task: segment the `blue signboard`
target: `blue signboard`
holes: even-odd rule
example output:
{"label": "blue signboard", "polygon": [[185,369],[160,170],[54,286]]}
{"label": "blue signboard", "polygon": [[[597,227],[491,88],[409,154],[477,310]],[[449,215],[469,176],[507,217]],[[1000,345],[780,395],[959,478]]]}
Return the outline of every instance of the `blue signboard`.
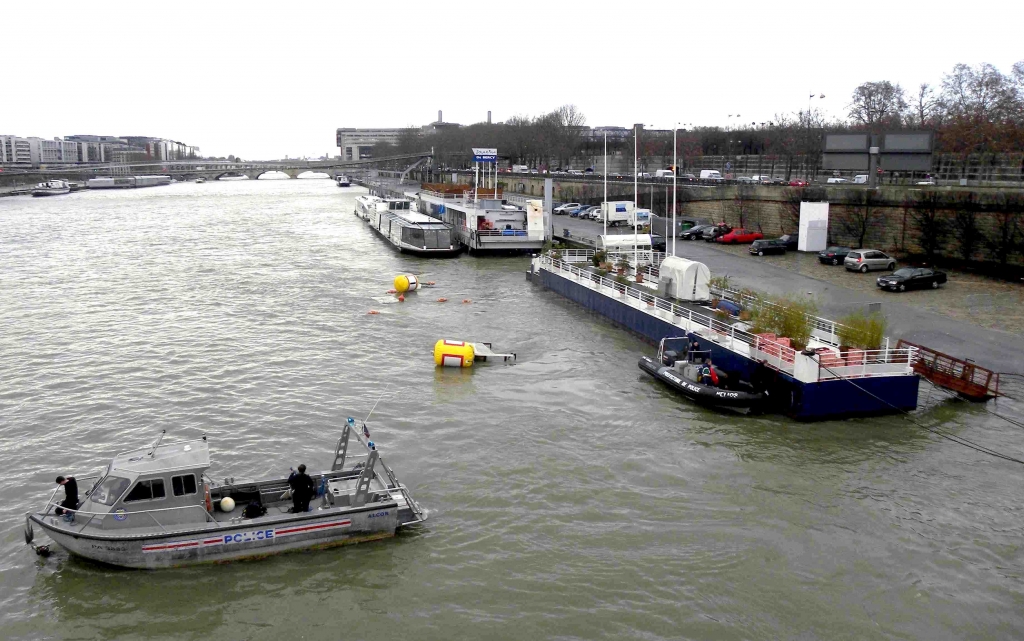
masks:
{"label": "blue signboard", "polygon": [[473,148],[473,162],[497,162],[497,148]]}
{"label": "blue signboard", "polygon": [[616,205],[616,209],[614,210],[618,213],[619,212],[626,212],[626,206],[624,205],[618,204],[620,205]]}

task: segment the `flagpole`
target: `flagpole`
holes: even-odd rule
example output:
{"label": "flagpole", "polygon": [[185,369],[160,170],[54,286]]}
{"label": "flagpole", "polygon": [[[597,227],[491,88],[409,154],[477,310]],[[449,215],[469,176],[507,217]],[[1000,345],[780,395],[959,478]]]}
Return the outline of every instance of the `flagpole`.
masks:
{"label": "flagpole", "polygon": [[677,157],[677,143],[678,121],[674,129],[673,144],[673,188],[672,211],[672,254],[676,256],[676,238],[677,234],[676,219],[677,187],[678,164]]}

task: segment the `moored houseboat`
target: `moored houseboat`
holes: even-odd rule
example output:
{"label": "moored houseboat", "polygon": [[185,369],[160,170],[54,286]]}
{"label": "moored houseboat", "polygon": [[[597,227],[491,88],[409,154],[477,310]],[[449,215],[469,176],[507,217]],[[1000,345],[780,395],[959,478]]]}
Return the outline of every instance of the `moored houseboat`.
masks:
{"label": "moored houseboat", "polygon": [[465,185],[440,185],[424,184],[418,195],[420,211],[438,218],[451,225],[457,241],[471,253],[532,253],[540,250],[544,243],[543,212],[539,201],[515,203],[504,197],[501,189],[474,189]]}
{"label": "moored houseboat", "polygon": [[442,221],[427,215],[412,211],[412,200],[408,198],[378,198],[377,201],[364,205],[368,211],[367,221],[371,228],[401,252],[420,255],[443,256],[454,256],[462,249],[453,239],[451,227]]}
{"label": "moored houseboat", "polygon": [[207,473],[211,463],[207,438],[163,444],[159,438],[153,446],[116,455],[99,477],[78,477],[78,483],[91,482],[91,487],[76,508],[59,507],[53,494],[42,510],[26,515],[25,539],[32,544],[37,526],[69,553],[103,563],[130,568],[160,568],[264,556],[290,550],[347,544],[395,536],[396,529],[426,520],[426,514],[383,461],[364,422],[360,429],[350,417],[338,441],[330,471],[309,474],[314,487],[307,511],[294,512],[288,477],[236,483],[232,478],[218,486]]}

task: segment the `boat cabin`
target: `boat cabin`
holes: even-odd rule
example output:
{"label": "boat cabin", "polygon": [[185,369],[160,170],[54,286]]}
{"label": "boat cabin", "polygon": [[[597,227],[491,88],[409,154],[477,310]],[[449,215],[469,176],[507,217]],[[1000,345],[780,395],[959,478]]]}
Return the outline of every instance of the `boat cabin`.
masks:
{"label": "boat cabin", "polygon": [[114,457],[103,475],[90,489],[79,507],[80,512],[91,513],[89,525],[103,529],[121,529],[173,524],[202,523],[208,520],[207,503],[208,491],[202,477],[210,465],[208,442],[204,437],[196,440],[176,442],[120,454]]}

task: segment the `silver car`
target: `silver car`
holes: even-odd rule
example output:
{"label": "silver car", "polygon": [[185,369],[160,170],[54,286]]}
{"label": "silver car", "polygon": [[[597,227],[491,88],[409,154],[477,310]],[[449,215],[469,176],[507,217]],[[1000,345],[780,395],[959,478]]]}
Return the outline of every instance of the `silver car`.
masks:
{"label": "silver car", "polygon": [[881,251],[872,249],[853,249],[846,257],[844,261],[845,268],[850,271],[857,271],[865,273],[871,270],[887,270],[891,271],[895,269],[896,263],[895,259]]}

